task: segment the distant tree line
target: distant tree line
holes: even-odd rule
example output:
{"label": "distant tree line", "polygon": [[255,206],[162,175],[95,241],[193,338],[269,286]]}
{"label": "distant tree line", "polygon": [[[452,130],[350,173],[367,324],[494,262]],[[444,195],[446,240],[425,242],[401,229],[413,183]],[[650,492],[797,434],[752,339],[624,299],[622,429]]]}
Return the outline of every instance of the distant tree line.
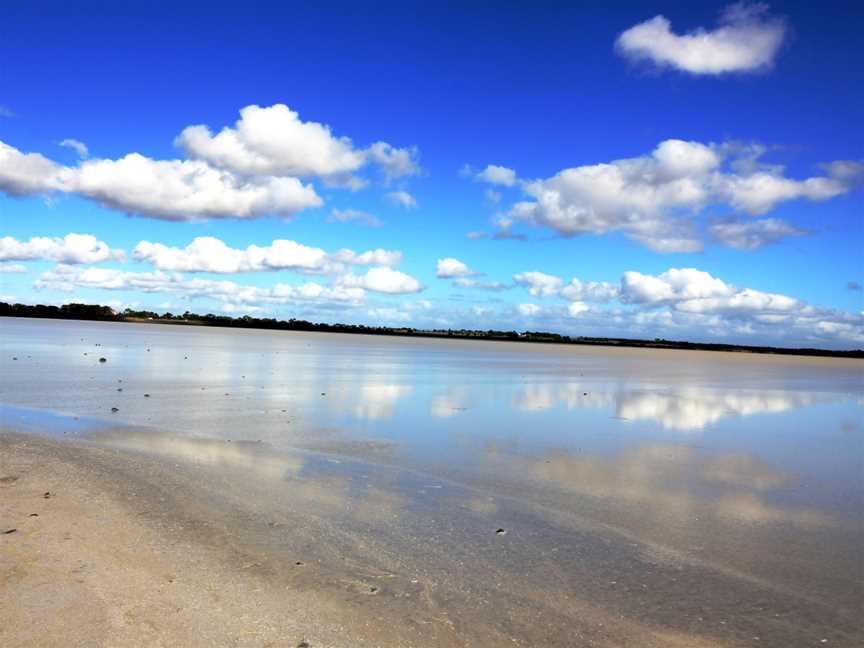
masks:
{"label": "distant tree line", "polygon": [[152,311],[127,309],[120,313],[107,306],[72,303],[61,306],[12,304],[0,301],[0,317],[19,317],[105,321],[166,323],[241,328],[405,336],[516,341],[523,342],[676,349],[841,357],[864,358],[864,349],[837,351],[812,348],[791,349],[766,346],[751,346],[716,343],[702,343],[661,339],[645,340],[624,338],[572,336],[540,331],[510,331],[462,329],[419,329],[408,327],[395,327],[318,323],[300,319],[279,320],[272,318],[257,318],[246,315],[239,317],[210,314],[200,315],[187,311],[182,314],[158,313]]}

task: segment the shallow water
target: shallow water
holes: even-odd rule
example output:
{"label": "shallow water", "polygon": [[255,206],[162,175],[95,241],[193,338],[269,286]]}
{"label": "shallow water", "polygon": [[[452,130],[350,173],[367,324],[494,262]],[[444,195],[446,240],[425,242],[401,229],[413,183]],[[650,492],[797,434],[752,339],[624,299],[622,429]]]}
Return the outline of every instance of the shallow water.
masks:
{"label": "shallow water", "polygon": [[[458,601],[486,601],[463,615],[484,615],[518,641],[561,643],[572,618],[594,610],[659,630],[735,645],[799,645],[853,645],[862,638],[864,455],[864,364],[856,360],[460,341],[128,324],[1,319],[0,419],[6,428],[50,433],[211,470],[214,487],[271,493],[270,504],[249,504],[263,519],[284,505],[376,541],[376,556],[357,553],[352,559],[371,566],[389,554],[405,573],[425,573],[449,593],[436,605],[458,617]],[[287,540],[263,524],[247,528],[258,544],[276,547]]]}

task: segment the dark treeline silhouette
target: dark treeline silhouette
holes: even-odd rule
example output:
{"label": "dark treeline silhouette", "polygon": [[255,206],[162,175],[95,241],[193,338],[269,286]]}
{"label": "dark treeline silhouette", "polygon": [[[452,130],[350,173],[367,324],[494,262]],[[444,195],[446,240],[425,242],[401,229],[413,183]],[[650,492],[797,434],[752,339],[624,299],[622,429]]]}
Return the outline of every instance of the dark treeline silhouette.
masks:
{"label": "dark treeline silhouette", "polygon": [[189,312],[177,314],[127,309],[119,313],[107,306],[72,303],[61,306],[12,304],[0,301],[0,317],[20,317],[128,322],[164,323],[243,328],[424,337],[499,340],[525,342],[696,350],[858,358],[864,358],[864,349],[838,351],[813,348],[785,348],[667,340],[659,338],[648,340],[602,337],[573,337],[550,332],[534,331],[519,332],[515,331],[457,329],[418,329],[407,327],[394,327],[317,323],[299,319],[279,320],[272,318],[257,318],[249,316],[234,317],[210,314],[200,315]]}

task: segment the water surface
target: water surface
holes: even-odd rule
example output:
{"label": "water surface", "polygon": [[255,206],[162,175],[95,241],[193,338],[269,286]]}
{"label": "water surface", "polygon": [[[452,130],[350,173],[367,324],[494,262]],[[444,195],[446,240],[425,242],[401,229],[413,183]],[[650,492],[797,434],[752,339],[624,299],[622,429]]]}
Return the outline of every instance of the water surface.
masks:
{"label": "water surface", "polygon": [[[262,516],[286,506],[375,540],[377,556],[357,552],[355,559],[371,566],[389,551],[407,573],[424,573],[448,593],[438,605],[459,622],[458,600],[487,602],[464,614],[486,615],[517,641],[561,643],[573,618],[609,615],[680,636],[697,636],[732,645],[825,645],[854,645],[860,638],[864,571],[862,515],[864,445],[862,363],[857,360],[260,331],[156,325],[2,319],[1,421],[7,428],[50,433],[211,470],[214,487],[270,493],[269,504],[255,503]],[[276,548],[287,540],[263,524],[254,541]]]}

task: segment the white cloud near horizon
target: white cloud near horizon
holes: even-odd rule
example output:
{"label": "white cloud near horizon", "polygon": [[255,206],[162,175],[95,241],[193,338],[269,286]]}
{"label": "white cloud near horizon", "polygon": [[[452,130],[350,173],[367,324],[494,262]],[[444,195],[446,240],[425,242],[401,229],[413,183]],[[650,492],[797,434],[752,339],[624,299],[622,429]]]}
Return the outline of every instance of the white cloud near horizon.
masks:
{"label": "white cloud near horizon", "polygon": [[279,283],[269,288],[242,285],[232,281],[221,281],[206,279],[187,279],[178,273],[152,272],[133,272],[95,267],[82,268],[61,264],[53,269],[43,273],[33,286],[38,290],[49,289],[69,292],[79,288],[92,288],[110,290],[136,290],[147,293],[175,293],[188,298],[205,297],[236,305],[287,304],[305,302],[334,302],[360,304],[366,294],[363,289],[340,286],[326,286],[311,282],[297,286]]}
{"label": "white cloud near horizon", "polygon": [[[525,182],[521,187],[530,200],[516,202],[502,221],[508,234],[514,221],[551,229],[563,236],[619,232],[657,252],[696,252],[704,247],[696,218],[710,205],[753,216],[764,215],[781,202],[799,199],[825,201],[854,190],[864,178],[864,164],[857,161],[836,161],[822,166],[825,175],[796,180],[785,177],[783,167],[759,163],[766,149],[758,145],[746,146],[730,143],[720,145],[678,140],[664,140],[648,155],[565,169],[550,178]],[[793,234],[794,228],[775,219],[770,226],[776,239]],[[726,240],[737,242],[735,237],[725,236]]]}
{"label": "white cloud near horizon", "polygon": [[84,264],[95,263],[112,260],[122,261],[125,257],[123,250],[111,249],[105,242],[98,240],[94,235],[70,233],[63,237],[34,237],[27,241],[21,241],[9,236],[0,237],[0,261],[18,261],[45,260],[69,264]]}
{"label": "white cloud near horizon", "polygon": [[404,294],[417,293],[425,289],[423,285],[413,277],[402,272],[386,267],[373,267],[364,275],[347,274],[336,278],[336,285],[348,288],[360,288],[371,291],[388,294]]}
{"label": "white cloud near horizon", "polygon": [[661,67],[670,67],[696,75],[717,75],[758,71],[771,67],[788,31],[785,20],[768,14],[768,4],[740,2],[725,8],[721,14],[718,25],[713,31],[700,28],[682,35],[672,32],[670,20],[660,14],[621,33],[616,40],[615,49],[621,55],[633,61],[647,60]]}
{"label": "white cloud near horizon", "polygon": [[[536,271],[514,274],[514,281],[535,297],[564,299],[570,301],[563,310],[553,306],[542,308],[546,316],[555,319],[555,313],[572,317],[593,316],[591,322],[600,329],[604,326],[630,328],[631,332],[662,329],[671,330],[701,329],[721,338],[731,334],[752,335],[758,332],[768,337],[794,333],[804,338],[845,340],[857,344],[864,342],[864,313],[855,314],[837,310],[816,307],[794,297],[747,288],[739,288],[696,268],[671,268],[657,276],[633,271],[623,272],[619,286],[604,282],[591,282],[573,278],[568,284],[560,277]],[[605,304],[617,301],[622,307],[598,309],[589,304]],[[530,309],[532,318],[539,314],[541,307],[537,306],[538,310]],[[527,315],[524,309],[516,307],[520,314]]]}
{"label": "white cloud near horizon", "polygon": [[348,265],[366,265],[395,266],[402,262],[402,252],[378,249],[357,253],[347,248],[330,253],[322,249],[304,245],[291,240],[277,239],[267,246],[250,245],[244,249],[232,248],[216,237],[197,237],[184,248],[172,247],[147,241],[140,241],[133,250],[133,255],[136,260],[149,262],[159,270],[190,272],[235,273],[264,271],[291,270],[307,274],[336,274],[344,271]]}

